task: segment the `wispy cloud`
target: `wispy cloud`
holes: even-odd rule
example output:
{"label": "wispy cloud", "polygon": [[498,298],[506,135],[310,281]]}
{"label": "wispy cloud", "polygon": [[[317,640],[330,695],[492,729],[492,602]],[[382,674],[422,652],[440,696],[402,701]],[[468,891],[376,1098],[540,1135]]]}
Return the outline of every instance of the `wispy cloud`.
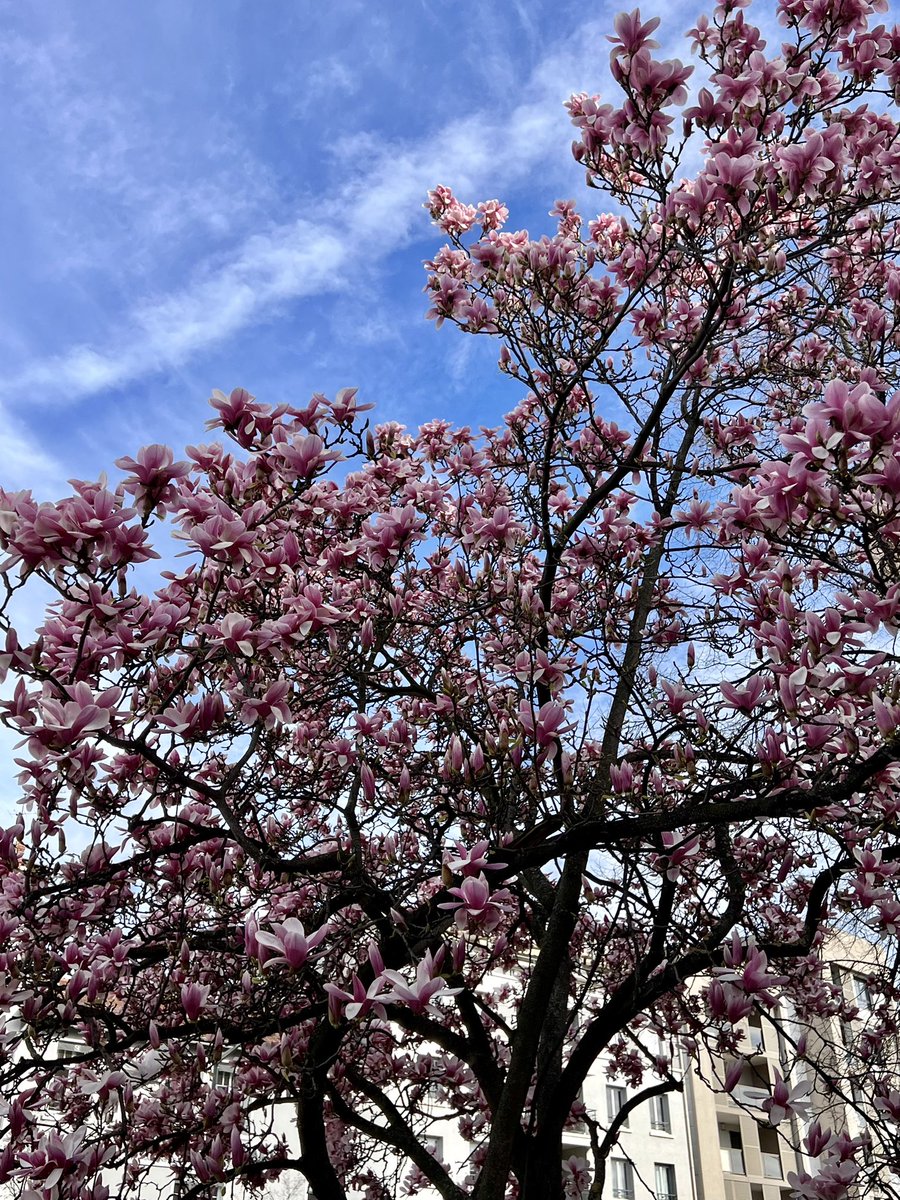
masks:
{"label": "wispy cloud", "polygon": [[17,187],[41,216],[40,273],[55,279],[84,272],[120,271],[126,262],[130,277],[151,275],[161,256],[201,233],[214,239],[233,235],[272,200],[272,186],[264,166],[217,113],[205,113],[207,126],[200,151],[195,140],[165,134],[159,118],[170,116],[169,101],[151,95],[150,112],[145,90],[107,87],[96,77],[95,54],[66,31],[53,29],[44,39],[9,33],[0,40],[0,61],[9,79],[7,96],[14,127],[26,144],[19,144]]}
{"label": "wispy cloud", "polygon": [[346,161],[345,181],[335,195],[308,198],[295,218],[246,239],[221,261],[198,268],[180,287],[136,303],[104,344],[78,344],[59,354],[28,363],[7,383],[11,394],[28,394],[37,401],[78,400],[187,363],[193,355],[266,318],[283,303],[350,287],[362,257],[371,266],[407,244],[418,230],[424,232],[427,224],[421,206],[427,189],[439,182],[448,183],[468,199],[480,199],[528,180],[543,163],[566,164],[567,125],[560,103],[597,71],[590,40],[582,37],[544,57],[520,91],[529,98],[506,111],[475,111],[450,122],[418,142],[367,141],[365,169],[358,169],[361,141],[358,135],[335,147],[335,154]]}
{"label": "wispy cloud", "polygon": [[33,488],[38,495],[57,490],[61,487],[65,477],[64,469],[57,459],[44,448],[39,441],[24,425],[2,406],[0,406],[0,426],[3,430],[3,461],[2,486],[8,489]]}
{"label": "wispy cloud", "polygon": [[221,341],[288,299],[327,292],[341,286],[341,271],[350,252],[345,242],[325,226],[301,219],[245,241],[236,256],[219,268],[201,272],[182,289],[136,306],[114,344],[108,348],[80,345],[63,354],[29,365],[12,381],[16,392],[26,391],[34,400],[64,398],[75,400],[119,386],[159,370],[184,364],[195,352]]}

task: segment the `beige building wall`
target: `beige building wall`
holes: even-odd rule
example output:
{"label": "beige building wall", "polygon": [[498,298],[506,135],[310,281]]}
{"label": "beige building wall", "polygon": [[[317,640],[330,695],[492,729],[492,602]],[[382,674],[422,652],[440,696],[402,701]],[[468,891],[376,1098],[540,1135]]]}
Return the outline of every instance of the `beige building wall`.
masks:
{"label": "beige building wall", "polygon": [[[696,1167],[697,1200],[788,1200],[792,1191],[787,1182],[787,1173],[799,1170],[801,1165],[788,1143],[769,1122],[761,1104],[771,1092],[775,1079],[774,1071],[780,1067],[778,1040],[773,1026],[750,1025],[744,1021],[739,1053],[746,1059],[746,1066],[734,1091],[735,1097],[712,1091],[693,1073],[686,1083],[686,1103],[694,1136]],[[714,1061],[707,1055],[703,1073],[722,1080],[733,1063],[732,1057]]]}

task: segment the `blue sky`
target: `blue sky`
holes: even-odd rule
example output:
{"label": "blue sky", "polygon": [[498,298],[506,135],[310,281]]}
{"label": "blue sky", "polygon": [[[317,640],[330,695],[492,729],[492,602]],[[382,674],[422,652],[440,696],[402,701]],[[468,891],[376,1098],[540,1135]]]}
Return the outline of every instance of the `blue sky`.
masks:
{"label": "blue sky", "polygon": [[[574,90],[603,91],[615,6],[562,0],[484,0],[478,6],[440,0],[170,0],[123,5],[119,0],[0,0],[0,67],[5,116],[0,128],[0,218],[4,247],[0,280],[1,429],[0,486],[31,489],[41,501],[65,495],[69,478],[95,479],[118,458],[154,441],[182,447],[203,440],[209,391],[241,385],[273,404],[356,384],[380,419],[415,425],[437,416],[474,425],[496,423],[519,395],[496,369],[498,344],[426,322],[423,262],[443,241],[422,207],[427,189],[444,182],[469,202],[498,197],[511,207],[511,227],[548,231],[553,200],[575,196],[592,216],[599,194],[588,192],[570,152],[573,131],[562,103]],[[48,593],[32,586],[17,595],[10,611],[24,637],[37,624]],[[664,51],[685,54],[683,35],[701,4],[664,14]],[[12,733],[0,732],[0,813],[15,799]]]}
{"label": "blue sky", "polygon": [[[118,456],[154,440],[180,446],[202,439],[209,389],[243,385],[266,401],[303,400],[311,393],[357,384],[382,418],[413,425],[437,415],[472,424],[492,423],[517,397],[495,370],[497,345],[426,323],[422,262],[442,241],[421,206],[428,187],[444,182],[472,201],[498,196],[510,205],[512,227],[550,228],[547,211],[556,197],[587,194],[569,149],[573,134],[561,102],[573,91],[602,89],[614,7],[545,0],[462,5],[446,0],[368,1],[157,0],[140,6],[95,0],[59,3],[0,4],[0,71],[5,82],[0,216],[6,249],[0,300],[0,349],[4,362],[0,415],[6,434],[0,482],[55,499],[69,477],[94,478]],[[664,19],[676,53],[687,50],[680,36],[695,14],[693,6]]]}

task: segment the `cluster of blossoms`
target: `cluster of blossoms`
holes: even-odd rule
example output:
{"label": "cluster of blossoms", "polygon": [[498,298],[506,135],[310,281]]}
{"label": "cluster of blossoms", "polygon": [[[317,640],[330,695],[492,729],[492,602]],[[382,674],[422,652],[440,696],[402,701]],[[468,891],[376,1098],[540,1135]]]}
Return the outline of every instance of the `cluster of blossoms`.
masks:
{"label": "cluster of blossoms", "polygon": [[[500,341],[499,364],[523,394],[500,428],[475,433],[433,420],[416,431],[371,422],[356,390],[271,406],[241,388],[211,396],[213,441],[176,455],[157,445],[118,460],[120,481],[79,482],[56,504],[0,489],[2,722],[16,734],[21,810],[0,838],[0,1177],[30,1200],[99,1200],[136,1194],[159,1163],[197,1196],[234,1181],[255,1190],[296,1169],[321,1198],[385,1194],[371,1163],[400,1162],[409,1192],[431,1185],[450,1200],[576,1200],[597,1191],[614,1137],[560,1166],[565,1129],[586,1115],[580,1090],[599,1059],[638,1090],[674,1079],[671,1055],[642,1058],[632,1043],[649,1026],[704,1069],[704,1049],[735,1054],[747,1016],[842,1028],[842,1079],[870,1081],[869,1139],[810,1126],[793,1186],[802,1200],[842,1200],[853,1187],[891,1195],[900,1076],[892,1060],[899,989],[887,956],[874,949],[865,972],[877,1001],[864,1018],[823,966],[828,936],[844,922],[871,945],[900,933],[900,667],[893,643],[900,619],[900,136],[893,114],[900,87],[900,32],[877,22],[878,0],[779,0],[784,44],[771,50],[742,3],[726,0],[689,33],[704,85],[688,95],[692,66],[653,57],[656,20],[617,18],[610,67],[620,104],[574,96],[575,156],[609,209],[589,220],[560,200],[549,236],[509,230],[499,201],[470,205],[438,186],[427,205],[448,241],[427,266],[431,318]],[[821,1064],[800,1038],[764,1109],[780,1132],[807,1118]],[[430,1150],[421,1090],[439,1076],[442,1101],[474,1148],[461,1180]],[[55,597],[35,635],[12,628],[10,600],[37,578]],[[167,522],[185,553],[144,590],[158,523]],[[277,1132],[280,1107],[297,1116],[299,1158]],[[55,1048],[67,1036],[80,1048],[64,1060]]]}

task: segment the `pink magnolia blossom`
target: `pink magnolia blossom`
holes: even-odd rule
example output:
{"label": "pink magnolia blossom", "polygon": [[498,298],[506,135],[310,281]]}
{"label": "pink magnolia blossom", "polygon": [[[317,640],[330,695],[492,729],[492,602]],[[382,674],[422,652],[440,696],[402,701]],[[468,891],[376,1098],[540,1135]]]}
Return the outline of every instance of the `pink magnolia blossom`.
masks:
{"label": "pink magnolia blossom", "polygon": [[[167,1167],[177,1190],[275,1187],[277,1175],[305,1174],[310,1195],[376,1194],[402,1128],[424,1130],[423,1089],[438,1082],[441,1108],[474,1146],[456,1187],[461,1195],[578,1196],[594,1185],[577,1156],[560,1166],[573,1122],[597,1118],[586,1072],[595,1063],[637,1093],[672,1079],[672,1062],[737,1089],[744,1022],[756,1012],[784,1034],[785,1061],[765,1110],[781,1131],[805,1110],[821,1034],[835,1052],[826,1065],[836,1129],[809,1128],[797,1195],[824,1200],[883,1191],[883,1158],[900,1110],[891,943],[898,933],[900,529],[900,393],[897,389],[900,33],[881,18],[882,0],[776,0],[779,39],[768,38],[751,0],[702,14],[688,35],[691,63],[656,57],[658,18],[618,17],[604,93],[572,96],[573,155],[596,200],[589,213],[560,199],[536,233],[518,228],[500,199],[465,202],[438,185],[426,204],[442,235],[425,267],[428,318],[492,342],[511,410],[492,427],[369,421],[361,388],[269,404],[240,387],[211,395],[213,441],[176,453],[154,444],[120,460],[123,482],[72,480],[57,500],[0,488],[0,720],[14,735],[15,809],[0,827],[0,1178],[28,1200],[129,1200]],[[448,1190],[439,1164],[420,1141],[411,1186]],[[296,1114],[305,1153],[296,1158],[267,1120],[278,1109]],[[842,1119],[862,1078],[871,1143]],[[859,1005],[830,967],[850,968],[879,1000]],[[56,1052],[73,1035],[84,1043],[71,1060]],[[516,159],[501,129],[491,153]],[[366,272],[369,234],[353,246]],[[693,68],[706,86],[687,96]]]}
{"label": "pink magnolia blossom", "polygon": [[700,852],[700,842],[697,836],[686,835],[680,831],[663,831],[661,837],[665,853],[661,858],[661,866],[665,872],[666,878],[673,882],[679,880],[684,866]]}
{"label": "pink magnolia blossom", "polygon": [[826,177],[835,165],[825,152],[825,143],[820,133],[814,132],[807,137],[804,143],[785,147],[778,150],[776,158],[790,193],[794,196],[804,195],[811,200],[815,196],[817,187]]}
{"label": "pink magnolia blossom", "polygon": [[752,676],[744,686],[740,687],[724,681],[719,686],[722,694],[726,701],[737,710],[747,713],[751,712],[758,704],[764,692],[765,682],[762,676]]}
{"label": "pink magnolia blossom", "polygon": [[166,503],[174,498],[172,484],[188,475],[190,469],[188,463],[182,461],[176,462],[170,447],[154,444],[140,449],[136,459],[126,456],[116,460],[116,466],[130,473],[123,482],[124,490],[133,495],[137,505],[147,512],[157,506],[159,515],[164,512]]}
{"label": "pink magnolia blossom", "polygon": [[608,36],[607,40],[613,44],[612,56],[616,58],[626,55],[632,55],[639,50],[656,48],[659,44],[649,36],[660,24],[660,18],[654,17],[645,22],[641,20],[640,10],[636,9],[630,13],[619,13],[614,20],[615,36]]}
{"label": "pink magnolia blossom", "polygon": [[211,990],[210,985],[202,985],[195,982],[191,982],[182,986],[181,991],[181,1002],[188,1020],[192,1022],[197,1021],[201,1013],[206,1006]]}
{"label": "pink magnolia blossom", "polygon": [[492,862],[488,860],[488,856],[490,844],[486,838],[475,843],[469,849],[461,842],[456,843],[455,852],[445,851],[443,861],[451,872],[465,876],[478,875],[487,870],[499,870],[505,868],[508,864],[498,861]]}
{"label": "pink magnolia blossom", "polygon": [[735,1059],[726,1073],[723,1085],[725,1092],[731,1094],[739,1082],[746,1066],[746,1059],[740,1057]]}
{"label": "pink magnolia blossom", "polygon": [[382,973],[380,974],[366,987],[355,973],[352,978],[350,993],[331,983],[325,983],[325,989],[328,995],[329,1016],[333,1024],[337,1024],[342,1016],[349,1021],[364,1017],[371,1011],[380,1014],[384,1013],[383,1002],[384,998]]}
{"label": "pink magnolia blossom", "polygon": [[453,912],[456,925],[461,929],[479,928],[491,933],[502,923],[508,910],[508,902],[511,898],[510,892],[504,888],[497,889],[492,893],[486,877],[483,873],[466,876],[458,887],[450,887],[449,894],[458,898],[454,901],[442,902],[439,907]]}
{"label": "pink magnolia blossom", "polygon": [[389,989],[380,994],[379,1001],[384,1004],[397,1003],[407,1006],[415,1012],[422,1013],[434,1010],[434,999],[439,996],[449,998],[459,993],[460,989],[449,987],[443,977],[439,974],[440,964],[428,951],[425,956],[418,964],[413,982],[409,983],[400,972],[393,970],[385,970],[381,977],[381,983],[390,985]]}
{"label": "pink magnolia blossom", "polygon": [[795,1115],[802,1118],[807,1115],[809,1107],[804,1098],[811,1092],[812,1086],[810,1080],[804,1080],[792,1087],[787,1084],[776,1069],[772,1096],[763,1102],[762,1107],[767,1114],[772,1125],[777,1125],[789,1117]]}
{"label": "pink magnolia blossom", "polygon": [[255,933],[255,941],[259,946],[276,951],[274,955],[267,958],[263,965],[267,969],[277,966],[284,966],[291,970],[301,970],[306,964],[312,951],[321,944],[331,931],[330,926],[326,924],[307,937],[302,923],[297,918],[289,917],[282,922],[273,922],[270,931],[257,929]]}
{"label": "pink magnolia blossom", "polygon": [[32,731],[31,736],[37,741],[52,748],[61,748],[73,745],[86,735],[99,732],[107,729],[116,713],[115,707],[122,694],[120,688],[111,688],[99,695],[94,695],[86,683],[77,683],[68,692],[68,698],[64,700],[56,699],[53,691],[46,689],[41,705],[41,725]]}
{"label": "pink magnolia blossom", "polygon": [[710,984],[707,990],[707,1002],[711,1015],[717,1019],[723,1019],[734,1025],[746,1017],[753,1009],[753,1000],[730,982],[714,979]]}
{"label": "pink magnolia blossom", "polygon": [[241,719],[250,725],[261,719],[266,729],[271,729],[280,723],[290,722],[291,712],[288,700],[291,690],[290,683],[285,680],[277,680],[268,687],[263,695],[257,699],[243,699],[240,710]]}
{"label": "pink magnolia blossom", "polygon": [[546,748],[554,744],[559,737],[574,728],[573,723],[566,724],[566,709],[556,701],[549,701],[542,705],[536,714],[530,705],[524,702],[519,706],[519,720],[524,731],[537,742],[539,747]]}
{"label": "pink magnolia blossom", "polygon": [[717,978],[722,982],[732,982],[748,993],[764,993],[770,988],[785,983],[785,978],[769,974],[769,965],[766,953],[751,945],[745,956],[734,960],[730,966],[715,969]]}

